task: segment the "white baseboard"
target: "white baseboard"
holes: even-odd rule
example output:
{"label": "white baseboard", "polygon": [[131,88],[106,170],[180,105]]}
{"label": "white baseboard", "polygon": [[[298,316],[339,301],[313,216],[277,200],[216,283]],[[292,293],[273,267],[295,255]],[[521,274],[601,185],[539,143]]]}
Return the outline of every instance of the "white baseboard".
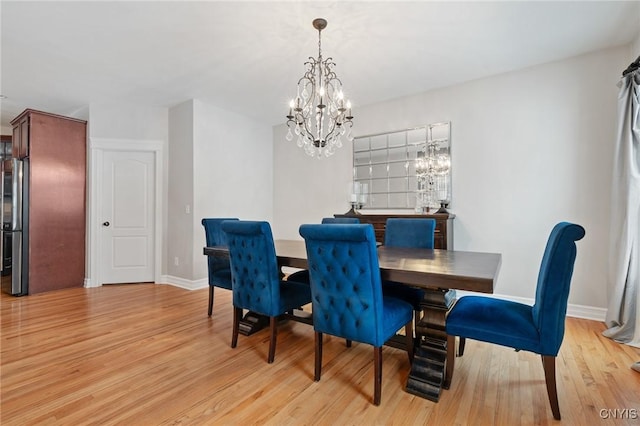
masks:
{"label": "white baseboard", "polygon": [[[572,317],[604,322],[606,317],[607,310],[603,308],[572,304],[568,304],[567,309],[567,316]],[[196,290],[203,289],[208,287],[208,282],[207,278],[196,280],[188,280],[178,277],[163,275],[159,284],[166,284],[189,290]],[[514,301],[530,305],[533,305],[535,299],[497,294],[482,294],[482,296]],[[479,295],[476,293],[457,290],[457,296],[460,297],[468,295]],[[85,278],[84,283],[84,288],[90,288],[94,286],[89,278]]]}
{"label": "white baseboard", "polygon": [[569,304],[567,308],[567,316],[592,320],[601,322],[605,322],[606,314],[608,309],[587,306],[581,305]]}
{"label": "white baseboard", "polygon": [[[572,317],[604,322],[607,310],[603,308],[588,306],[573,304],[568,304],[567,309],[567,316]],[[182,278],[170,276],[161,276],[163,283],[189,290],[196,290],[208,287],[208,280],[205,278],[198,280],[186,280]],[[498,294],[482,294],[482,296],[514,301],[530,305],[534,305],[534,299]],[[457,290],[457,296],[460,297],[467,295],[479,295],[476,293]]]}
{"label": "white baseboard", "polygon": [[[171,276],[167,275],[160,276],[160,281],[155,284],[166,284],[189,290],[197,290],[209,287],[208,286],[208,279],[204,278],[199,280],[188,280],[178,277]],[[100,285],[94,285],[90,278],[84,278],[84,288],[100,287]]]}
{"label": "white baseboard", "polygon": [[[572,317],[604,322],[605,320],[607,310],[605,308],[601,308],[581,305],[568,304],[567,309],[567,316]],[[534,304],[534,299],[497,294],[482,294],[482,296],[506,300],[532,305]],[[468,295],[480,295],[477,293],[469,292],[457,290],[457,296],[460,297]]]}
{"label": "white baseboard", "polygon": [[197,280],[187,280],[183,278],[166,275],[162,275],[160,284],[167,284],[175,286],[181,288],[189,290],[197,290],[205,288],[208,288],[208,279],[206,278],[201,279]]}

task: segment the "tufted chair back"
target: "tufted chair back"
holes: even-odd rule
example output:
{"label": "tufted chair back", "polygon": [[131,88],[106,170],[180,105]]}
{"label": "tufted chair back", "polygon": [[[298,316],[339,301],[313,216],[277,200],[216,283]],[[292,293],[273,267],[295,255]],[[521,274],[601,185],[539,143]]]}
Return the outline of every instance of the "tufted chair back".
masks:
{"label": "tufted chair back", "polygon": [[321,223],[324,224],[356,224],[360,223],[360,222],[359,218],[339,217],[340,218],[331,217],[327,217],[322,219]]}
{"label": "tufted chair back", "polygon": [[[322,219],[322,224],[336,224],[340,225],[349,224],[357,224],[361,221],[357,218],[339,218],[327,217]],[[293,281],[306,283],[310,283],[309,271],[305,269],[293,273],[289,275],[287,279]]]}
{"label": "tufted chair back", "polygon": [[542,260],[537,283],[535,302],[532,310],[533,322],[540,334],[540,353],[547,355],[557,355],[563,339],[568,296],[577,251],[575,241],[582,239],[586,233],[582,226],[565,222],[555,225],[548,239],[545,251]]}
{"label": "tufted chair back", "polygon": [[382,296],[380,274],[373,227],[369,224],[356,224],[339,226],[325,225],[302,225],[299,232],[305,238],[311,283],[314,329],[322,333],[326,333],[380,347],[384,342],[382,318]]}
{"label": "tufted chair back", "polygon": [[223,221],[230,220],[238,220],[238,218],[203,218],[201,222],[205,230],[206,242],[207,247],[218,246],[223,246],[227,245],[227,240],[226,235],[222,229],[221,225]]}
{"label": "tufted chair back", "polygon": [[[208,256],[208,277],[210,286],[216,286],[228,289],[231,289],[231,283],[228,278],[230,273],[230,265],[229,260],[221,257]],[[201,222],[205,230],[206,242],[206,246],[210,247],[215,246],[227,246],[227,238],[221,227],[222,221],[231,220],[237,221],[237,218],[203,218]]]}
{"label": "tufted chair back", "polygon": [[434,248],[434,235],[436,222],[435,219],[419,218],[388,218],[386,222],[384,245],[387,246],[400,247],[423,248],[430,249]]}
{"label": "tufted chair back", "polygon": [[280,293],[280,282],[277,262],[271,228],[268,222],[259,221],[225,221],[222,226],[227,238],[230,256],[233,288],[233,306],[254,311],[269,316],[275,316],[281,314],[279,309]]}
{"label": "tufted chair back", "polygon": [[[384,246],[399,247],[434,249],[434,235],[436,222],[434,219],[422,218],[388,218],[386,222],[384,241]],[[412,304],[415,312],[415,326],[419,323],[421,317],[422,309],[421,304],[424,298],[425,290],[410,287],[401,283],[385,281],[383,284],[383,293],[388,296],[399,298]],[[455,297],[455,290],[449,290],[450,297]]]}

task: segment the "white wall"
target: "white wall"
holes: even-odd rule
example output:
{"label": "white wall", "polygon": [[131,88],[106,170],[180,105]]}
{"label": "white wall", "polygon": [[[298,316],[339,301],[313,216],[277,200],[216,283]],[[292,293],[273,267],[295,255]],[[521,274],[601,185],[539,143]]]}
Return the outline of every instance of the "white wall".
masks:
{"label": "white wall", "polygon": [[297,147],[296,142],[285,140],[287,125],[273,127],[274,171],[274,209],[273,232],[275,238],[290,239],[300,239],[298,228],[301,223],[319,223],[323,217],[331,217],[335,213],[345,213],[351,208],[348,202],[348,186],[352,178],[352,148],[350,143],[343,142],[344,146],[329,158],[312,158],[306,155],[303,149]]}
{"label": "white wall", "polygon": [[[630,45],[631,53],[631,60],[635,60],[639,55],[640,57],[640,30],[638,30],[638,32],[635,38]],[[640,28],[640,17],[637,19],[638,23],[638,27]]]}
{"label": "white wall", "polygon": [[124,139],[157,140],[167,141],[168,135],[168,110],[165,108],[118,104],[92,103],[89,107],[89,134],[93,137],[113,139]]}
{"label": "white wall", "polygon": [[[354,108],[354,133],[360,135],[407,128],[443,121],[452,121],[453,182],[451,211],[457,215],[454,225],[454,245],[456,249],[503,253],[503,261],[495,293],[524,298],[534,298],[538,268],[546,240],[553,225],[560,221],[574,221],[586,227],[586,237],[578,243],[578,255],[569,303],[605,309],[607,305],[606,283],[609,211],[607,206],[611,181],[616,116],[617,80],[630,61],[626,47],[607,50],[377,104]],[[299,224],[317,221],[320,217],[348,210],[343,188],[351,174],[351,147],[347,145],[335,157],[320,161],[306,157],[296,146],[284,140],[286,129],[284,125],[274,128],[275,223],[279,237],[296,237]],[[321,190],[309,189],[320,184]]]}
{"label": "white wall", "polygon": [[[192,246],[194,235],[192,226],[193,214],[186,213],[185,206],[193,206],[194,200],[194,114],[193,101],[187,101],[169,109],[168,180],[168,193],[166,253],[166,273],[170,276],[191,280],[194,257]],[[178,259],[178,264],[173,260]]]}
{"label": "white wall", "polygon": [[194,129],[193,166],[192,174],[194,191],[192,231],[194,236],[192,243],[194,258],[192,275],[194,279],[204,279],[207,274],[206,258],[202,254],[202,249],[205,245],[205,234],[200,220],[205,217],[235,217],[248,220],[265,220],[271,222],[273,217],[273,157],[272,130],[270,126],[259,123],[247,117],[231,112],[195,99],[194,104]]}

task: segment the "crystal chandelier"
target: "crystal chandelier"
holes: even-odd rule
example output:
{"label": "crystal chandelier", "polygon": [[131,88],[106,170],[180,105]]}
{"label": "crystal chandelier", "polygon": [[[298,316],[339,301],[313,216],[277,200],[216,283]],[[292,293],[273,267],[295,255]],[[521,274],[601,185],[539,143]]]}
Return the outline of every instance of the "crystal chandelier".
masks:
{"label": "crystal chandelier", "polygon": [[333,70],[335,64],[331,57],[323,59],[321,48],[321,32],[327,25],[327,21],[321,18],[313,20],[313,27],[318,30],[318,58],[309,57],[308,61],[304,64],[306,68],[304,75],[298,81],[296,98],[291,100],[287,119],[288,131],[286,137],[288,141],[293,140],[295,132],[298,147],[304,148],[306,154],[312,157],[328,157],[335,153],[336,149],[342,147],[341,137],[348,131],[346,135],[347,140],[352,141],[353,137],[351,133],[352,120],[351,105],[349,101],[344,99],[342,83]]}

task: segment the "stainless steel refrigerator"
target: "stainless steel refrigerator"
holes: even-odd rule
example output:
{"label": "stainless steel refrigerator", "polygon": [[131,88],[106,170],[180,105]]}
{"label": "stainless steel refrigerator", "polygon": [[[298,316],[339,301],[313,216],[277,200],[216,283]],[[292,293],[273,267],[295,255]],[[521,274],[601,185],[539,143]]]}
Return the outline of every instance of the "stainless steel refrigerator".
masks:
{"label": "stainless steel refrigerator", "polygon": [[28,240],[29,223],[28,216],[28,180],[24,177],[29,175],[29,159],[21,160],[14,158],[2,161],[2,243],[0,247],[2,260],[1,281],[2,291],[12,295],[19,296],[28,294],[28,245],[24,242]]}

